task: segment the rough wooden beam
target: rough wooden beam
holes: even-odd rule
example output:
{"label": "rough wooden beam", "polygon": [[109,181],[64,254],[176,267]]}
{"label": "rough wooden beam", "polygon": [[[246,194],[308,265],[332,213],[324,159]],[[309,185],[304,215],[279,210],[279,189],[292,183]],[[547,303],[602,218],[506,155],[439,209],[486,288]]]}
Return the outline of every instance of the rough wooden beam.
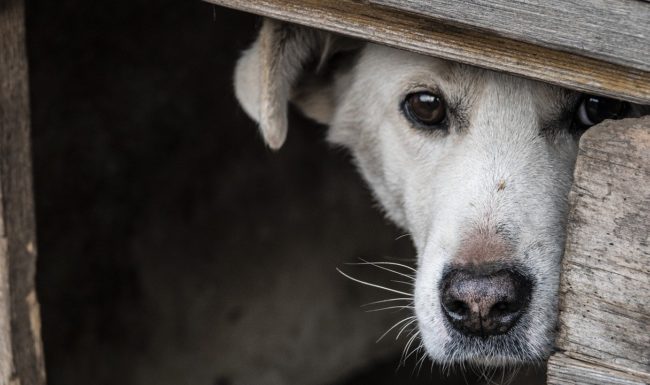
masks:
{"label": "rough wooden beam", "polygon": [[448,23],[491,31],[497,34],[518,40],[578,54],[650,72],[650,3],[636,0],[583,0],[579,1],[551,0],[538,1],[520,0],[368,0],[368,3],[392,7],[401,12],[409,12]]}
{"label": "rough wooden beam", "polygon": [[465,26],[454,26],[419,15],[371,4],[365,0],[206,0],[212,3],[295,23],[310,26],[396,47],[530,78],[585,92],[609,96],[643,104],[650,104],[650,72],[606,61],[516,40]]}
{"label": "rough wooden beam", "polygon": [[650,279],[650,163],[650,116],[644,118],[605,122],[590,130],[581,139],[574,184],[570,196],[570,209],[560,295],[559,335],[557,341],[558,353],[551,357],[548,367],[548,384],[650,384]]}
{"label": "rough wooden beam", "polygon": [[40,385],[46,383],[40,333],[40,319],[34,284],[35,262],[35,228],[31,172],[27,61],[26,56],[24,26],[24,5],[22,0],[5,0],[0,3],[0,385]]}

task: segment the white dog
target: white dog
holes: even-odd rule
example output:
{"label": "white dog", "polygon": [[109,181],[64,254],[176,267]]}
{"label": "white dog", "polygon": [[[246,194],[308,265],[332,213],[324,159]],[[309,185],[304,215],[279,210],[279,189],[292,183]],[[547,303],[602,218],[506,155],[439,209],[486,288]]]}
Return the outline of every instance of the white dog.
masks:
{"label": "white dog", "polygon": [[369,43],[360,42],[316,30],[266,20],[255,44],[240,58],[235,75],[236,94],[245,111],[259,123],[263,137],[272,149],[281,148],[287,134],[287,104],[291,100],[309,117],[329,126],[328,141],[350,149],[361,173],[390,218],[410,234],[417,250],[417,269],[413,301],[419,336],[430,358],[441,363],[463,362],[499,365],[539,361],[547,357],[552,347],[556,322],[558,284],[565,237],[565,217],[579,135],[590,126],[606,119],[639,114],[634,105],[601,97],[587,96],[551,85]]}

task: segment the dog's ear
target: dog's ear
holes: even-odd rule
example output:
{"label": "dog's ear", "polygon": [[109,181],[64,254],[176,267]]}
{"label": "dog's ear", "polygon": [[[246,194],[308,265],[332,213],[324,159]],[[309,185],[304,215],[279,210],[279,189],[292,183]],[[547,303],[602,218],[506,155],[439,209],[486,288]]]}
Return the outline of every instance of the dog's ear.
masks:
{"label": "dog's ear", "polygon": [[356,50],[362,44],[343,37],[322,31],[269,19],[265,19],[256,41],[243,55],[237,64],[235,72],[235,92],[238,100],[248,115],[258,123],[263,137],[270,148],[279,149],[285,141],[288,127],[287,116],[288,102],[292,100],[308,116],[321,123],[328,123],[335,106],[333,71],[330,65],[339,54]]}

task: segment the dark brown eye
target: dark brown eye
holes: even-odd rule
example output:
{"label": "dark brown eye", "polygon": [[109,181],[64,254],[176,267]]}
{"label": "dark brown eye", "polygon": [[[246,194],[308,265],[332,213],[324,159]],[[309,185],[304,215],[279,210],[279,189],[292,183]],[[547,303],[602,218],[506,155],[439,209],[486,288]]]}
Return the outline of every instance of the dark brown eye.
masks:
{"label": "dark brown eye", "polygon": [[446,114],[446,108],[442,98],[428,91],[422,91],[409,94],[404,101],[403,108],[405,115],[412,121],[420,126],[431,127],[435,127],[444,121]]}
{"label": "dark brown eye", "polygon": [[589,127],[599,123],[606,119],[618,119],[622,118],[627,109],[628,105],[627,103],[619,100],[597,96],[587,96],[583,98],[578,109],[576,118],[581,125],[585,127]]}

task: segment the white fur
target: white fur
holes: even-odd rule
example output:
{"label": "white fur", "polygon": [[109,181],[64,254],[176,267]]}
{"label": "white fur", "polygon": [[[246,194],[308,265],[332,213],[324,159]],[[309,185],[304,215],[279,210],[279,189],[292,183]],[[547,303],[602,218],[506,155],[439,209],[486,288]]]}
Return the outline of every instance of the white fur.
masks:
{"label": "white fur", "polygon": [[[351,150],[359,169],[388,216],[411,235],[418,254],[418,266],[414,296],[416,313],[423,343],[431,359],[444,363],[465,361],[495,365],[534,361],[545,358],[551,350],[556,319],[560,262],[563,251],[567,195],[572,182],[572,171],[577,152],[577,141],[561,123],[542,131],[542,120],[552,121],[564,106],[576,100],[577,94],[550,85],[368,43],[361,51],[352,67],[335,75],[326,88],[299,90],[297,103],[306,113],[330,124],[328,140]],[[497,336],[488,341],[466,342],[444,322],[437,288],[445,266],[450,263],[472,229],[496,223],[506,225],[513,250],[510,260],[526,267],[535,279],[531,304],[519,323],[505,337]],[[413,127],[400,109],[400,104],[407,94],[421,90],[432,90],[444,95],[447,101],[461,104],[468,124],[451,123],[448,132],[424,132]],[[237,96],[248,113],[258,121],[259,96],[255,88],[255,45],[241,61],[236,74]],[[501,340],[512,349],[498,348]],[[282,105],[287,100],[271,100]]]}

